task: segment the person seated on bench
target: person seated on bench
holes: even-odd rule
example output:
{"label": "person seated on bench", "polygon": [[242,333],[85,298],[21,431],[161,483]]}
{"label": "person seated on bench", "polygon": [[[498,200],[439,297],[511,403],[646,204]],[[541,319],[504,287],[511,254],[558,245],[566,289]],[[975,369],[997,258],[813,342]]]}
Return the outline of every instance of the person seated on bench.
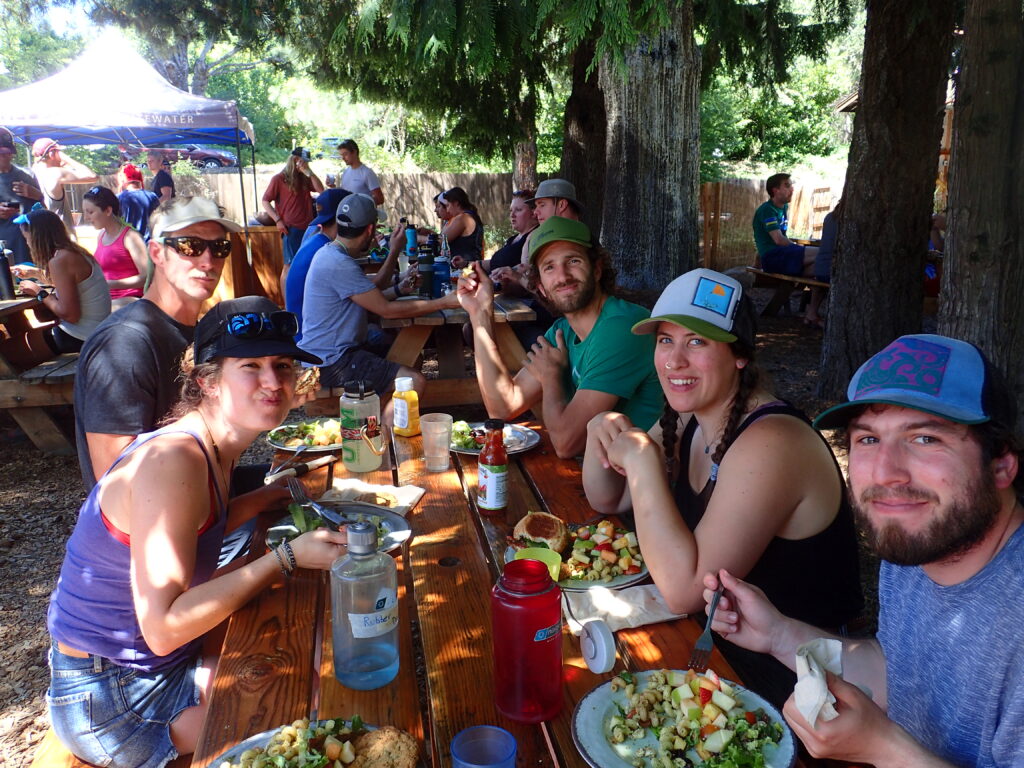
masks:
{"label": "person seated on bench", "polygon": [[[838,233],[839,219],[842,208],[841,198],[833,210],[825,216],[822,225],[822,232],[813,267],[813,275],[816,280],[825,283],[830,283],[832,263]],[[817,286],[811,286],[811,297],[804,319],[805,324],[823,327],[824,321],[819,311],[827,289]]]}
{"label": "person seated on bench", "polygon": [[[589,504],[601,514],[620,515],[632,511],[645,561],[671,611],[695,614],[703,607],[703,575],[723,567],[738,569],[747,579],[794,610],[824,625],[841,626],[858,617],[862,604],[854,521],[844,493],[843,476],[825,440],[813,430],[805,415],[767,390],[756,362],[756,312],[739,282],[713,270],[697,269],[675,279],[661,294],[649,318],[632,326],[633,334],[656,335],[653,360],[667,402],[660,422],[648,431],[640,428],[624,414],[605,412],[589,421],[582,480]],[[795,676],[778,662],[771,663],[716,639],[715,644],[749,687],[780,706],[793,690]]]}
{"label": "person seated on bench", "polygon": [[322,529],[308,533],[230,572],[213,577],[223,534],[261,512],[259,505],[227,503],[230,470],[260,433],[278,426],[287,415],[295,393],[297,360],[318,364],[320,359],[299,349],[293,340],[297,319],[268,300],[248,297],[219,303],[198,322],[194,342],[182,363],[181,399],[168,425],[140,436],[121,452],[82,505],[48,610],[51,679],[47,698],[52,728],[64,746],[82,761],[114,768],[160,767],[179,755],[193,752],[204,720],[209,683],[219,650],[212,641],[204,651],[204,636],[276,580],[289,577],[296,568],[327,569],[344,550],[345,534]]}

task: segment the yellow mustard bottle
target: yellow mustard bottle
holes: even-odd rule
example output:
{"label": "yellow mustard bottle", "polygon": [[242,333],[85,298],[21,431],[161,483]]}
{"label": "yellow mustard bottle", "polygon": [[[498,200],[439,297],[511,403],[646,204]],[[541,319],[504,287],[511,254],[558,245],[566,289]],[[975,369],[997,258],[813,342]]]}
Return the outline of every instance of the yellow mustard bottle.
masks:
{"label": "yellow mustard bottle", "polygon": [[421,431],[418,394],[413,388],[413,381],[411,377],[398,377],[395,381],[395,391],[393,396],[394,424],[393,430],[396,435],[407,437],[419,435]]}

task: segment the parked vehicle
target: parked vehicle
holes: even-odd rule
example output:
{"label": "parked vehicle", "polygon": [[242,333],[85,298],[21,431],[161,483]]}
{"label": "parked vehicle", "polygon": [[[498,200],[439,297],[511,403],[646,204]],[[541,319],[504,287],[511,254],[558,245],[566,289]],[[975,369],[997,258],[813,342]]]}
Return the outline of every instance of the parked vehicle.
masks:
{"label": "parked vehicle", "polygon": [[181,159],[188,159],[196,165],[203,168],[216,168],[234,166],[238,166],[238,160],[235,154],[224,150],[193,144],[186,144],[177,146],[144,147],[121,145],[119,149],[124,160],[134,162],[145,162],[146,155],[151,152],[156,152],[169,162],[173,163]]}

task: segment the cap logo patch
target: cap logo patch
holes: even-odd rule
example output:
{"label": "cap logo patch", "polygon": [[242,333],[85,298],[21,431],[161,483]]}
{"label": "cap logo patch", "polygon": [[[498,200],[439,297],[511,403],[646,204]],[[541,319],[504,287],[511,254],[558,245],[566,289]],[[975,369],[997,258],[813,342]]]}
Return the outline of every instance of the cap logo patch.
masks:
{"label": "cap logo patch", "polygon": [[723,317],[727,317],[729,307],[735,293],[735,288],[702,276],[699,281],[692,301],[693,305],[715,313]]}
{"label": "cap logo patch", "polygon": [[879,390],[894,389],[908,390],[935,397],[939,396],[951,351],[949,347],[914,338],[906,338],[898,340],[869,361],[858,380],[855,399]]}

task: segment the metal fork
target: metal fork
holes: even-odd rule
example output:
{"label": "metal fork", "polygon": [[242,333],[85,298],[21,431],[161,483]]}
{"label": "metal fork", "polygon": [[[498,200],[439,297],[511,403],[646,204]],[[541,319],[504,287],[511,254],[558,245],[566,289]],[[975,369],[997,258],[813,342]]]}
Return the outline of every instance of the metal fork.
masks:
{"label": "metal fork", "polygon": [[322,519],[338,528],[352,521],[312,500],[307,494],[301,482],[295,477],[288,477],[286,483],[291,496],[294,502],[310,508]]}
{"label": "metal fork", "polygon": [[687,665],[687,669],[706,670],[713,647],[712,630],[712,621],[720,599],[724,591],[724,586],[720,584],[719,588],[715,592],[711,600],[705,629],[696,642]]}

